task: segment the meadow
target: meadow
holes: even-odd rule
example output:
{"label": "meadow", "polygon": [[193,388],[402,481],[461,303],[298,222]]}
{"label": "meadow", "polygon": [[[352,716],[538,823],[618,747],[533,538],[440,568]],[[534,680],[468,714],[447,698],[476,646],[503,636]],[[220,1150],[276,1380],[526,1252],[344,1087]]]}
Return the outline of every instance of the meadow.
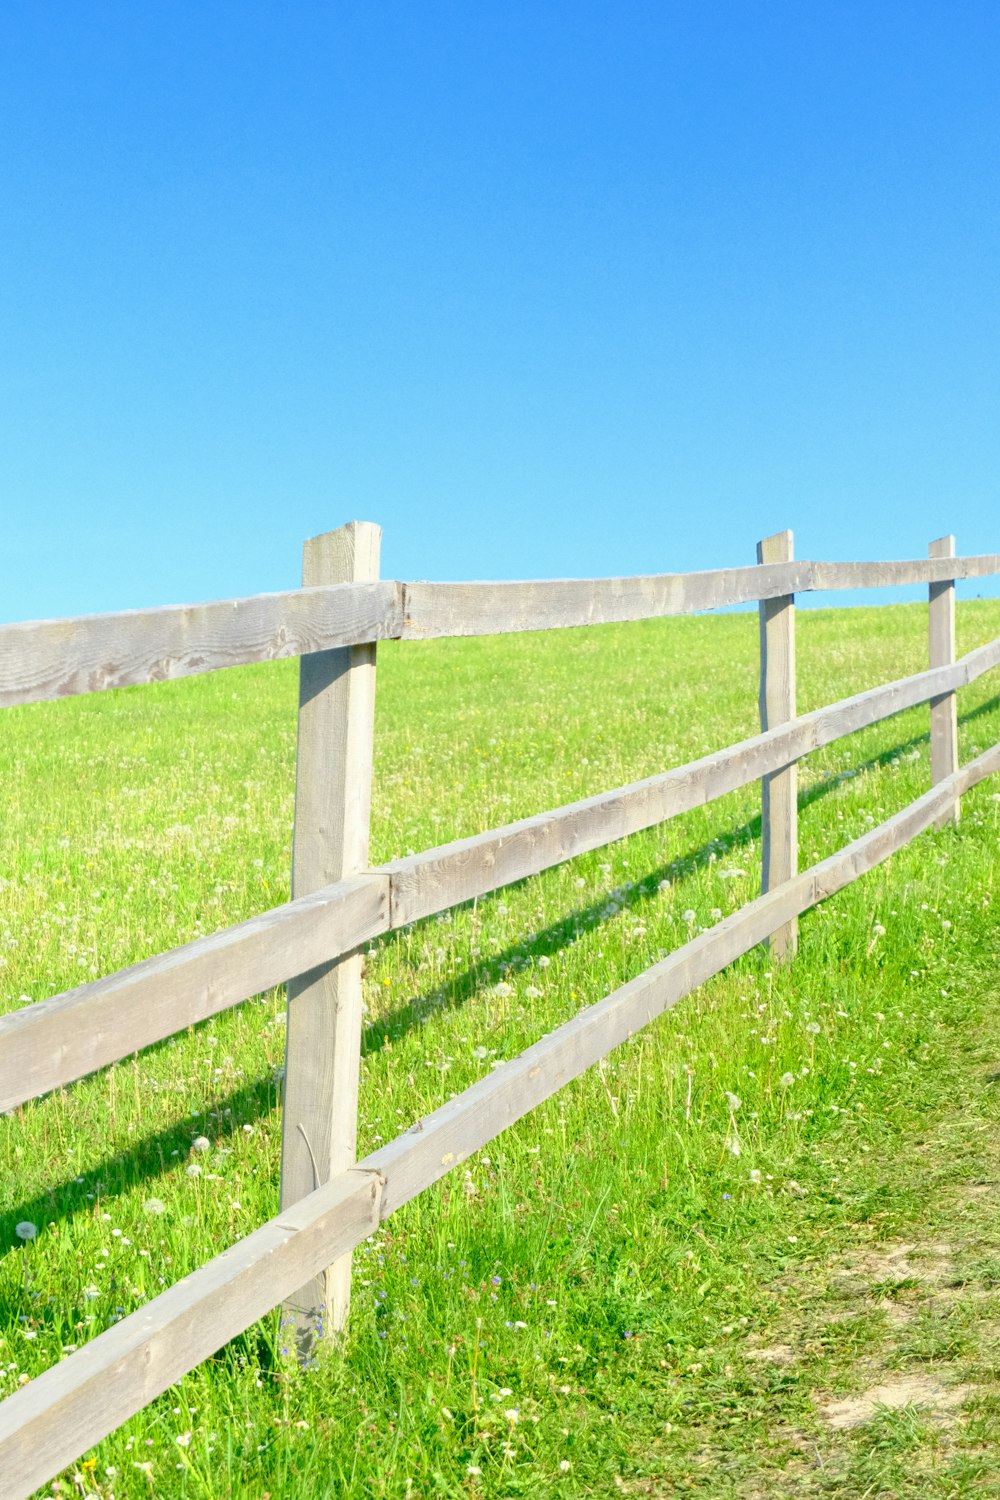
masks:
{"label": "meadow", "polygon": [[[609,1495],[956,1495],[993,1493],[1000,1399],[994,1368],[1000,1247],[991,1247],[989,1202],[947,1194],[985,1181],[1000,1125],[986,1071],[1000,1050],[996,1000],[996,858],[1000,789],[987,781],[964,798],[961,823],[921,838],[800,921],[800,956],[780,969],[758,948],[399,1213],[357,1253],[349,1335],[305,1372],[283,1355],[278,1313],[222,1350],[39,1495],[242,1497]],[[7,1012],[288,899],[294,780],[297,663],[283,662],[5,711],[0,718],[4,835],[0,885],[0,1009]],[[285,997],[278,989],[0,1120],[0,1396],[7,1394],[277,1212]],[[375,864],[652,774],[757,732],[757,615],[735,613],[487,639],[379,646],[371,861]],[[359,1153],[367,1152],[759,892],[760,788],[748,787],[698,811],[374,943],[367,957]],[[926,705],[815,753],[800,764],[800,865],[818,861],[929,787]],[[799,712],[926,667],[926,605],[798,612]],[[943,1233],[965,1214],[967,1238],[947,1251],[956,1294],[930,1311],[917,1254],[890,1269],[895,1247],[937,1214]],[[934,1372],[936,1400],[876,1405],[864,1422],[836,1425],[830,1403],[890,1370]],[[1000,740],[1000,700],[988,675],[959,696],[961,759]],[[1000,601],[959,602],[959,654],[1000,634]],[[859,1272],[861,1253],[891,1264],[880,1280]]]}

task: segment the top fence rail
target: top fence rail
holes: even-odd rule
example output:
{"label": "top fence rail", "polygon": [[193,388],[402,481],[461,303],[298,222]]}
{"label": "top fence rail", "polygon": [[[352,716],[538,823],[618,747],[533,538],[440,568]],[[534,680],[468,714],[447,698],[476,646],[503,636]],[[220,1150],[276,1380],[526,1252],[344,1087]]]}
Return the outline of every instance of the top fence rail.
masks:
{"label": "top fence rail", "polygon": [[405,583],[391,580],[329,585],[213,602],[0,626],[0,708],[187,676],[231,666],[295,656],[378,640],[476,636],[582,626],[687,614],[808,592],[925,584],[1000,575],[1000,554],[879,562],[802,561],[643,577],[523,582]]}

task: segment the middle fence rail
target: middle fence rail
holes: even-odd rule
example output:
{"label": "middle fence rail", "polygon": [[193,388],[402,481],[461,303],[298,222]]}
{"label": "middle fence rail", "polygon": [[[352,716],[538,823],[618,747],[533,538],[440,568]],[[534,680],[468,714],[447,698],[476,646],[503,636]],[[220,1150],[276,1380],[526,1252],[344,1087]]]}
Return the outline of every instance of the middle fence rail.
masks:
{"label": "middle fence rail", "polygon": [[[302,653],[337,653],[381,639],[480,634],[676,614],[752,600],[789,600],[796,591],[922,582],[929,585],[931,668],[821,708],[683,766],[603,794],[335,881],[242,923],[0,1019],[0,1109],[10,1110],[279,983],[344,958],[373,938],[649,827],[794,765],[805,754],[925,701],[932,704],[933,788],[896,815],[803,873],[791,872],[742,908],[566,1023],[376,1151],[288,1204],[268,1223],[0,1403],[0,1468],[11,1500],[20,1500],[281,1301],[292,1298],[367,1237],[381,1221],[728,964],[891,855],[923,830],[955,817],[961,794],[1000,768],[1000,745],[958,769],[954,694],[1000,663],[1000,638],[954,661],[954,579],[1000,573],[1000,557],[954,558],[952,538],[944,538],[929,561],[873,564],[763,562],[756,567],[658,578],[498,585],[341,583],[214,605],[0,628],[0,703],[12,704],[193,673],[240,662]],[[785,712],[794,715],[794,649]],[[766,688],[767,651],[762,654],[762,706]],[[355,523],[347,550],[362,539]]]}
{"label": "middle fence rail", "polygon": [[0,1018],[0,1110],[7,1110],[106,1066],[288,979],[350,952],[369,940],[705,805],[846,736],[967,685],[1000,664],[999,637],[950,665],[917,673],[813,711],[784,725],[655,776],[390,863],[287,902],[252,918]]}

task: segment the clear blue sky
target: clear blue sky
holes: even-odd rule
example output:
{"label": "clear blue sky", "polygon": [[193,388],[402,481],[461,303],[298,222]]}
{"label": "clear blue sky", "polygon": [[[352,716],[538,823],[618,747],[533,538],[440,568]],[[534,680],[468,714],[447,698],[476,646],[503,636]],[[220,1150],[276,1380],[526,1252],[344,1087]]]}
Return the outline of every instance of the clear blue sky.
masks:
{"label": "clear blue sky", "polygon": [[915,556],[950,529],[964,551],[1000,551],[1000,13],[994,3],[822,3],[740,0],[363,3],[41,3],[0,15],[0,81],[2,618],[10,620],[217,597],[296,585],[302,538],[355,517],[383,524],[383,573],[400,578],[548,577],[700,568],[749,562],[757,537],[790,524],[801,557]]}

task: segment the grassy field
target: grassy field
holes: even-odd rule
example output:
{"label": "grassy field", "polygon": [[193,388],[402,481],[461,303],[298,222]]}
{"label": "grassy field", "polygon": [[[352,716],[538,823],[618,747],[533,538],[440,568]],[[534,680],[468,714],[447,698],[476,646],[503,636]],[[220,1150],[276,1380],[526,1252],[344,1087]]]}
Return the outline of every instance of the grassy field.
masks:
{"label": "grassy field", "polygon": [[[753,952],[392,1219],[356,1255],[352,1324],[345,1346],[305,1374],[282,1357],[277,1316],[228,1346],[39,1494],[180,1497],[703,1495],[1000,1496],[1000,1230],[997,1225],[1000,1106],[986,1079],[1000,1057],[995,885],[999,790],[988,782],[965,798],[961,826],[929,834],[803,920],[797,962],[775,973],[764,949]],[[4,836],[0,884],[0,1009],[10,1010],[287,900],[293,803],[296,664],[281,663],[5,712],[0,719]],[[0,1395],[5,1395],[271,1216],[277,1208],[284,995],[277,990],[0,1121]],[[757,621],[747,613],[518,637],[380,647],[372,858],[376,863],[653,773],[756,732]],[[759,891],[759,790],[754,788],[376,944],[368,957],[359,1149],[366,1152]],[[800,863],[814,862],[900,808],[930,784],[925,707],[814,754],[801,765]],[[926,666],[926,607],[799,612],[800,712]],[[959,698],[962,759],[1000,740],[1000,700],[986,677]],[[960,652],[1000,634],[1000,602],[959,604]]]}

